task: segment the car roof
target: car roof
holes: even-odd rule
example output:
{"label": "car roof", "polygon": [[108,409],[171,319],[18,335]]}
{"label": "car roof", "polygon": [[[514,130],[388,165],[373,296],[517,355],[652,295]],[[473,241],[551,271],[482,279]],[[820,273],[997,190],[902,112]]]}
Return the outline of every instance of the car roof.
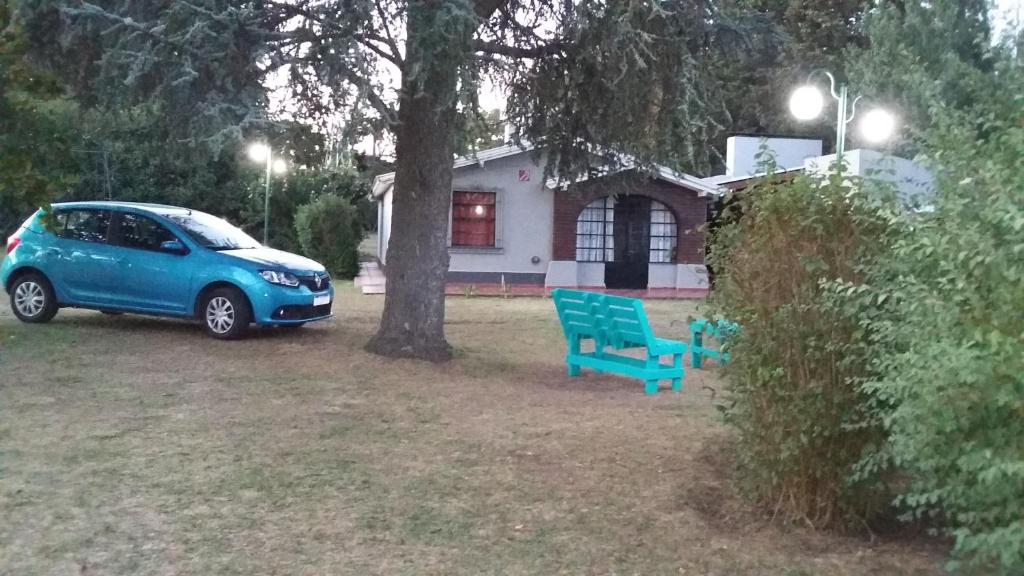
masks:
{"label": "car roof", "polygon": [[193,212],[192,210],[185,208],[152,203],[118,202],[119,201],[80,201],[78,202],[68,202],[51,204],[56,209],[81,208],[106,209],[130,209],[152,213],[160,215],[185,214],[189,214]]}

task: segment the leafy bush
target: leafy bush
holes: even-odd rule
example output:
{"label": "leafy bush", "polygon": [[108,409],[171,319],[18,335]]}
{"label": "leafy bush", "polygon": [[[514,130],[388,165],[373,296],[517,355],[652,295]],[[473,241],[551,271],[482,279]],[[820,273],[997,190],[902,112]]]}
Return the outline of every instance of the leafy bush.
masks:
{"label": "leafy bush", "polygon": [[[375,210],[376,206],[369,198],[368,180],[353,169],[296,169],[283,176],[275,176],[271,181],[269,244],[275,248],[298,253],[304,249],[297,233],[296,222],[297,211],[300,207],[326,195],[339,197],[360,209],[360,224],[365,230],[366,222],[362,212],[364,204],[368,203]],[[248,179],[248,204],[242,212],[241,219],[246,228],[254,237],[262,238],[264,218],[264,181],[261,170],[257,177]]]}
{"label": "leafy bush", "polygon": [[972,118],[962,122],[970,128],[945,129],[934,143],[941,168],[936,212],[919,219],[913,234],[896,244],[882,272],[894,315],[881,326],[879,346],[896,352],[879,358],[880,379],[869,386],[870,391],[895,407],[887,421],[891,440],[888,451],[891,462],[909,474],[911,481],[900,501],[915,517],[930,516],[947,526],[955,539],[956,565],[965,563],[985,573],[1024,574],[1024,166],[1024,128],[1017,119],[1021,96],[1006,122]]}
{"label": "leafy bush", "polygon": [[719,273],[713,302],[717,312],[741,325],[729,369],[725,419],[738,431],[738,465],[743,488],[777,518],[820,526],[844,524],[869,518],[888,503],[878,478],[861,474],[855,480],[856,464],[884,440],[876,408],[859,387],[870,374],[871,340],[862,323],[861,307],[868,289],[861,283],[878,255],[886,251],[896,233],[890,204],[866,193],[861,182],[837,174],[827,178],[801,176],[790,182],[764,184],[751,190],[731,208],[744,215],[716,232],[710,261]]}
{"label": "leafy bush", "polygon": [[345,199],[335,195],[327,194],[314,201],[299,208],[295,216],[295,226],[299,242],[305,255],[322,262],[334,275],[345,278],[352,278],[359,272],[358,247],[363,238],[363,230],[357,207]]}

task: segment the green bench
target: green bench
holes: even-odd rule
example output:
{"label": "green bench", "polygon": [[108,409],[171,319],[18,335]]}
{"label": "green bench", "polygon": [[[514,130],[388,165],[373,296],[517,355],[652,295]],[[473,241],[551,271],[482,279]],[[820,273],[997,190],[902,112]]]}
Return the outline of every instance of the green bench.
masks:
{"label": "green bench", "polygon": [[[736,323],[721,319],[716,322],[705,319],[694,319],[689,325],[691,336],[690,350],[691,360],[691,367],[700,369],[704,357],[716,358],[723,366],[727,364],[730,358],[730,353],[728,349],[731,340],[739,331],[739,327]],[[711,347],[708,340],[712,338],[719,342],[718,349]]]}
{"label": "green bench", "polygon": [[[671,379],[673,390],[680,391],[684,372],[682,359],[686,349],[685,343],[655,337],[643,308],[642,300],[568,289],[554,289],[551,294],[569,347],[566,359],[569,376],[578,376],[583,366],[597,371],[617,373],[643,380],[645,394],[655,394],[658,389],[658,380]],[[615,350],[646,348],[646,358],[642,359],[611,353],[608,348]],[[594,351],[582,352],[583,340],[593,340]],[[672,356],[671,364],[661,364],[660,356]]]}

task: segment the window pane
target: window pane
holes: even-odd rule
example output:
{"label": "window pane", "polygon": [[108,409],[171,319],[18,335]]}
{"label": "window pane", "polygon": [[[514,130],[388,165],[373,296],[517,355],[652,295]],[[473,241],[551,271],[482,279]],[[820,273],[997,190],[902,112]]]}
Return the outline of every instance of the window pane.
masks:
{"label": "window pane", "polygon": [[61,236],[74,239],[95,242],[105,242],[110,221],[110,212],[103,210],[73,210],[68,212],[66,226]]}
{"label": "window pane", "polygon": [[489,247],[495,246],[496,213],[496,194],[489,192],[476,192],[454,191],[452,205],[452,246]]}
{"label": "window pane", "polygon": [[162,243],[176,239],[174,235],[164,227],[150,218],[130,213],[122,213],[120,219],[120,224],[115,235],[118,244],[129,247],[155,251],[159,250]]}
{"label": "window pane", "polygon": [[594,200],[582,209],[577,219],[576,234],[576,260],[582,262],[603,262],[612,258],[612,252],[608,249],[613,243],[612,233],[613,229],[612,223],[614,216],[614,197],[608,197]]}
{"label": "window pane", "polygon": [[650,254],[649,261],[653,263],[671,263],[674,258],[677,236],[677,229],[674,217],[665,205],[656,201],[652,201],[650,217]]}

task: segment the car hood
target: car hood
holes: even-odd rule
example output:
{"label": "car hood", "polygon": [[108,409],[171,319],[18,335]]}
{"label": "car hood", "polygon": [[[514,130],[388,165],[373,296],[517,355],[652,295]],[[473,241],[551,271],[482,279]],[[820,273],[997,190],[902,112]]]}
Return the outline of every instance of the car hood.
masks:
{"label": "car hood", "polygon": [[267,269],[282,270],[297,273],[321,273],[326,271],[325,267],[316,261],[291,253],[264,247],[259,248],[228,250],[221,251],[220,253],[256,264]]}

